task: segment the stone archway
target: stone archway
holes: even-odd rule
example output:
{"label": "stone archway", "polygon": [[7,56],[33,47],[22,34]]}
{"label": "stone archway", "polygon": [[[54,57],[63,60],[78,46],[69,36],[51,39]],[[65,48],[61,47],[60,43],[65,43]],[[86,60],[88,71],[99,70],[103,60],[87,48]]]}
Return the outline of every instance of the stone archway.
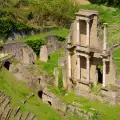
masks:
{"label": "stone archway", "polygon": [[42,99],[43,91],[38,91],[38,95],[40,99]]}
{"label": "stone archway", "polygon": [[52,106],[52,105],[51,101],[47,101],[50,106]]}
{"label": "stone archway", "polygon": [[12,64],[8,61],[7,60],[4,64],[4,66],[8,71],[10,68],[10,64]]}

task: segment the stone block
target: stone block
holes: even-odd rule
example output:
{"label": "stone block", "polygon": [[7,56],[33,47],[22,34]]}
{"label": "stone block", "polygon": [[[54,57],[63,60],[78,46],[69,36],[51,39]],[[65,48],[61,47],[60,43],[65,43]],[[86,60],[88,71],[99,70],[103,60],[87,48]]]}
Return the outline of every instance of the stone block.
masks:
{"label": "stone block", "polygon": [[44,45],[42,47],[41,45],[40,54],[40,61],[47,62],[48,60],[48,52],[47,47],[48,46]]}

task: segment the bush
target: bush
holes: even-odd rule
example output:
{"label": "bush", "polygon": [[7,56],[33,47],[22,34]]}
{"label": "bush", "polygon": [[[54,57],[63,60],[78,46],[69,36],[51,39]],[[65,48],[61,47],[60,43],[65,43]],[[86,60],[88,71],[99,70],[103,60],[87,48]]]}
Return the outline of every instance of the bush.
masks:
{"label": "bush", "polygon": [[[16,21],[12,19],[12,18],[8,16],[9,17],[4,17],[0,18],[0,26],[1,30],[0,28],[0,34],[3,39],[7,39],[10,33],[14,32],[12,31],[17,32],[27,32],[33,29],[33,28],[26,25],[22,22]],[[1,15],[2,17],[2,14]]]}
{"label": "bush", "polygon": [[33,40],[26,40],[25,43],[31,47],[33,49],[37,56],[39,56],[40,48],[41,46],[46,44],[45,40],[41,38],[39,39],[34,40],[36,39]]}
{"label": "bush", "polygon": [[100,4],[98,5],[103,4],[114,7],[120,7],[120,0],[89,0],[89,2],[91,2],[93,4]]}

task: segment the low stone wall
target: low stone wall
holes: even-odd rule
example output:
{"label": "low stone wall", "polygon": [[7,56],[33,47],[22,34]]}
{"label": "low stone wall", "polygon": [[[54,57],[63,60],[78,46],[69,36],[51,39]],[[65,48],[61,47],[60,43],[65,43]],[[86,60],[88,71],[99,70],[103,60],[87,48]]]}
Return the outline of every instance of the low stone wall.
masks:
{"label": "low stone wall", "polygon": [[107,103],[111,105],[118,105],[116,104],[120,105],[120,89],[118,89],[115,91],[108,89],[101,89],[100,93],[97,95],[96,95],[90,91],[90,89],[86,91],[85,89],[79,87],[79,89],[75,88],[74,90],[77,96],[82,96],[87,98],[91,100],[97,100],[103,103]]}
{"label": "low stone wall", "polygon": [[38,94],[38,95],[43,101],[44,102],[47,104],[48,104],[54,108],[55,109],[59,111],[70,113],[72,115],[74,115],[78,117],[79,118],[81,118],[85,120],[89,120],[96,116],[97,118],[98,114],[98,113],[95,109],[91,108],[87,111],[88,110],[82,109],[82,108],[80,104],[76,103],[67,104],[64,102],[59,98],[57,96],[50,92],[49,91],[46,87],[43,91],[39,91]]}
{"label": "low stone wall", "polygon": [[31,120],[35,119],[35,115],[29,112],[22,113],[18,112],[20,111],[20,106],[19,106],[15,109],[13,109],[10,105],[11,98],[5,95],[4,92],[0,91],[0,120]]}

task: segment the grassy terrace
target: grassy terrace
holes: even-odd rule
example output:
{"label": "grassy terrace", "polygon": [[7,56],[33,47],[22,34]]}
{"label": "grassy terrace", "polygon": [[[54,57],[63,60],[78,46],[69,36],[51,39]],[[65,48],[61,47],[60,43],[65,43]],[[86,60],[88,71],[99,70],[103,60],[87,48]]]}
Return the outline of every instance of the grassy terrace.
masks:
{"label": "grassy terrace", "polygon": [[[28,111],[34,113],[38,119],[39,120],[63,120],[63,117],[60,115],[53,109],[48,105],[43,103],[39,98],[37,95],[37,92],[28,88],[26,84],[27,83],[25,83],[21,81],[16,80],[16,78],[9,72],[3,67],[1,71],[0,69],[0,91],[1,89],[4,93],[12,98],[11,101],[11,106],[14,108],[18,108],[16,107],[21,106],[21,110],[19,111],[24,112]],[[29,99],[27,99],[27,96],[30,92],[34,92],[35,94],[35,96],[33,98]],[[78,120],[78,118],[76,118],[68,114],[67,115],[67,119],[70,120]],[[26,104],[21,104],[22,99],[23,100],[27,100]]]}
{"label": "grassy terrace", "polygon": [[68,95],[63,95],[62,93],[62,96],[59,90],[55,88],[51,88],[51,91],[61,98],[62,100],[68,103],[70,103],[74,102],[78,103],[82,105],[82,109],[83,108],[87,110],[90,108],[94,108],[95,109],[99,112],[101,116],[100,120],[120,120],[120,106],[110,106],[107,104],[100,103],[99,101],[95,101],[95,100],[92,101],[88,99],[81,96],[81,97],[76,96],[74,93],[65,93]]}
{"label": "grassy terrace", "polygon": [[49,58],[48,62],[42,62],[38,60],[36,61],[36,65],[42,70],[48,73],[48,75],[52,76],[53,74],[54,68],[57,67],[58,67],[58,61],[59,57],[63,56],[62,51],[63,53],[63,49],[59,49],[61,50],[58,50],[54,53],[50,55],[50,60]]}

